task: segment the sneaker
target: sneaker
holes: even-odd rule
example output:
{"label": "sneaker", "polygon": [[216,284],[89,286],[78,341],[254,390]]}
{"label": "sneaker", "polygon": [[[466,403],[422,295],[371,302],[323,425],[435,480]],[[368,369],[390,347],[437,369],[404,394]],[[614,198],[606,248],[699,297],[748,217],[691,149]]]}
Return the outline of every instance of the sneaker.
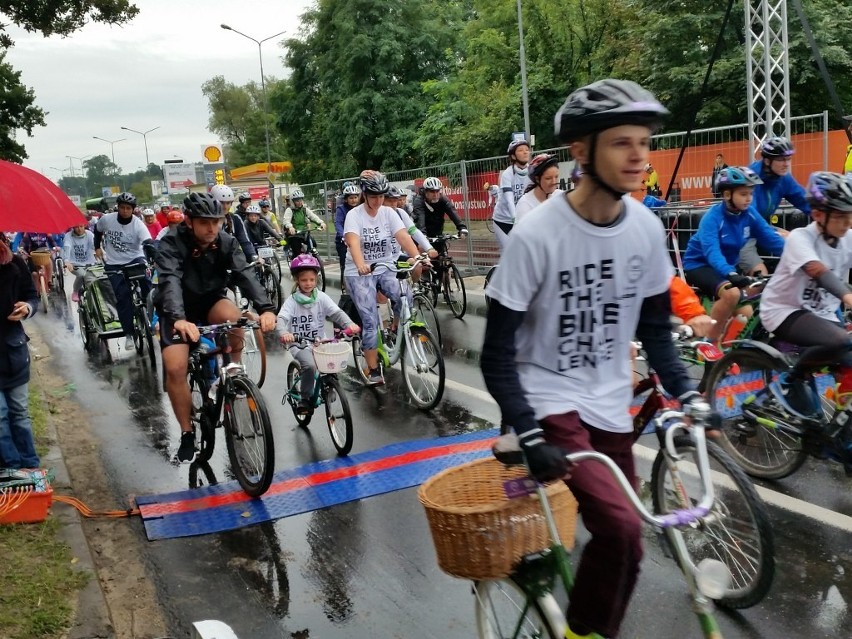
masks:
{"label": "sneaker", "polygon": [[368,384],[373,385],[380,385],[384,384],[384,379],[381,371],[379,368],[369,369],[367,377],[368,379]]}
{"label": "sneaker", "polygon": [[133,338],[131,336],[127,336],[125,339],[124,349],[127,350],[133,350],[134,348]]}
{"label": "sneaker", "polygon": [[79,303],[79,293],[80,292],[74,291],[71,296],[71,301],[75,303]]}
{"label": "sneaker", "polygon": [[177,455],[179,461],[184,462],[190,462],[194,459],[195,453],[195,434],[192,432],[183,432],[181,435],[181,440]]}

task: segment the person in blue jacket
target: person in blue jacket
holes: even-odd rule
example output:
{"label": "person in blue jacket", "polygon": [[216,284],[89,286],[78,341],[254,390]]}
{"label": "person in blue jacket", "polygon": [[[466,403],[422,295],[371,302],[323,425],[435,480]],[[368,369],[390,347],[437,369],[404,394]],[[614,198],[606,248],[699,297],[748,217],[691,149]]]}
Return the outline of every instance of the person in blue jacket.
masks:
{"label": "person in blue jacket", "polygon": [[[741,250],[749,239],[754,239],[761,248],[780,254],[784,246],[784,240],[768,222],[752,207],[753,191],[763,181],[750,167],[729,167],[720,171],[716,184],[722,196],[722,201],[708,209],[700,221],[697,233],[689,240],[683,262],[687,282],[697,287],[705,294],[715,299],[710,315],[715,321],[707,336],[711,341],[718,341],[740,301],[740,289],[750,283],[749,278],[737,272],[736,266]],[[766,274],[765,266],[761,264],[754,272]],[[750,315],[751,309],[744,306],[741,311],[745,315]]]}
{"label": "person in blue jacket", "polygon": [[[795,152],[794,146],[786,137],[776,137],[767,138],[760,147],[761,159],[751,164],[749,168],[759,175],[764,183],[754,188],[753,207],[763,219],[774,225],[777,221],[775,214],[783,198],[804,213],[810,215],[811,208],[806,198],[805,190],[790,173],[792,157]],[[741,271],[748,274],[753,274],[758,266],[762,265],[762,261],[758,255],[754,241],[749,241],[741,252],[738,265]],[[788,233],[785,229],[775,229],[784,238]]]}
{"label": "person in blue jacket", "polygon": [[[336,230],[335,241],[336,250],[339,258],[341,273],[343,273],[344,265],[347,251],[347,247],[344,241],[344,226],[347,212],[359,204],[361,196],[361,189],[356,183],[346,183],[343,189],[341,200],[336,207],[334,218],[335,232]],[[341,289],[345,291],[345,285],[341,274]]]}

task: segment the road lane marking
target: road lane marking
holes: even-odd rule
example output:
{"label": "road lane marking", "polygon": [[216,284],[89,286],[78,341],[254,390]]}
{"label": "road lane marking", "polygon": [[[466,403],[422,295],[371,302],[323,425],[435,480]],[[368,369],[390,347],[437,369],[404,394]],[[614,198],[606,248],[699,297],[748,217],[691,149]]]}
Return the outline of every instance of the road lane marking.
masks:
{"label": "road lane marking", "polygon": [[[852,532],[852,517],[806,501],[755,484],[756,490],[766,504],[815,520],[846,532]],[[450,379],[446,379],[445,386],[459,392],[496,406],[496,402],[488,392]],[[635,444],[633,448],[636,455],[641,458],[650,462],[656,457],[657,450],[640,444]]]}

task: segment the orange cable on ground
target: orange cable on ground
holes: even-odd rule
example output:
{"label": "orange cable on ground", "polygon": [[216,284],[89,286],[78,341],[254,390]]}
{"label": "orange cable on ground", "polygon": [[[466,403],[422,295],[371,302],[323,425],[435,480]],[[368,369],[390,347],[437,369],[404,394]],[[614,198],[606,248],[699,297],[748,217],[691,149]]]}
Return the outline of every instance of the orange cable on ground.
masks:
{"label": "orange cable on ground", "polygon": [[125,510],[105,511],[93,511],[88,506],[78,499],[74,497],[62,495],[54,495],[52,500],[65,503],[74,507],[86,518],[97,518],[101,517],[108,518],[122,518],[140,515],[140,510],[137,508],[129,508]]}

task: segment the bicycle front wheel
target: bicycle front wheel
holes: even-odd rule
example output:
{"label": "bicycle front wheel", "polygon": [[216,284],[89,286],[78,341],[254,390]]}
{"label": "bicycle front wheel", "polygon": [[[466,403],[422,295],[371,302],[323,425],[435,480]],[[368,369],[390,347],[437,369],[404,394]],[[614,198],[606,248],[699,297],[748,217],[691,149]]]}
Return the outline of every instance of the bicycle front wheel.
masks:
{"label": "bicycle front wheel", "polygon": [[316,382],[324,384],[323,392],[328,429],[334,445],[340,456],[346,456],[351,450],[353,443],[353,429],[352,418],[348,400],[337,378],[333,376],[326,376],[324,380]]}
{"label": "bicycle front wheel", "polygon": [[321,258],[317,254],[316,257],[320,265],[320,269],[317,275],[317,286],[321,291],[325,292],[326,288],[326,276],[325,271],[324,264]]}
{"label": "bicycle front wheel", "polygon": [[225,396],[224,416],[227,447],[232,469],[241,487],[250,497],[259,497],[270,487],[274,470],[274,446],[272,428],[266,405],[259,389],[247,376],[240,374],[230,378],[231,391]]}
{"label": "bicycle front wheel", "polygon": [[264,337],[259,329],[250,329],[246,328],[244,331],[244,343],[241,361],[248,376],[259,388],[262,387],[265,380],[266,370],[266,351]]}
{"label": "bicycle front wheel", "polygon": [[[701,560],[708,558],[722,561],[731,572],[732,582],[728,591],[716,603],[729,608],[745,608],[753,606],[762,600],[770,589],[774,575],[774,538],[766,507],[749,479],[727,454],[712,441],[707,441],[707,448],[715,494],[713,510],[697,528],[667,528],[665,532],[671,546],[680,545],[687,550],[689,566],[693,570]],[[677,450],[684,458],[676,463],[676,471],[669,467],[671,461],[663,450],[659,451],[652,468],[652,493],[655,513],[664,513],[690,508],[697,504],[702,493],[701,481],[696,466],[692,461],[695,447],[691,437],[682,436],[675,439]]]}
{"label": "bicycle front wheel", "polygon": [[[149,360],[153,368],[156,364],[156,356],[154,348],[153,332],[151,328],[150,321],[147,312],[143,306],[138,306],[135,312],[135,327],[140,331],[139,340],[142,345],[142,351],[147,348]],[[134,344],[136,339],[134,336]]]}
{"label": "bicycle front wheel", "polygon": [[415,314],[418,320],[423,322],[426,327],[438,341],[439,346],[442,346],[442,339],[439,320],[437,314],[433,305],[425,294],[418,292],[413,295],[413,307],[415,310]]}
{"label": "bicycle front wheel", "polygon": [[[806,461],[807,453],[803,448],[801,437],[796,430],[785,426],[794,421],[768,387],[779,376],[771,358],[763,352],[748,348],[738,348],[729,352],[716,362],[707,379],[707,396],[712,408],[722,417],[722,437],[719,443],[740,467],[752,476],[767,479],[780,479],[793,473]],[[760,422],[770,422],[777,426],[768,426]]]}
{"label": "bicycle front wheel", "polygon": [[39,273],[39,294],[43,312],[46,313],[48,312],[48,295],[47,284],[43,269],[41,269]]}
{"label": "bicycle front wheel", "polygon": [[275,313],[279,311],[283,301],[281,285],[271,269],[265,269],[261,278],[261,282],[268,299],[275,307]]}
{"label": "bicycle front wheel", "polygon": [[357,336],[354,336],[351,342],[353,354],[354,366],[361,381],[366,384],[369,384],[368,371],[368,365],[363,353],[363,347],[361,338]]}
{"label": "bicycle front wheel", "polygon": [[443,357],[437,341],[426,328],[410,328],[410,339],[404,345],[405,351],[402,356],[402,371],[407,391],[417,407],[423,410],[429,410],[435,407],[441,399],[445,384],[445,366]]}
{"label": "bicycle front wheel", "polygon": [[65,268],[64,261],[58,259],[54,265],[53,278],[56,290],[64,296],[65,294]]}
{"label": "bicycle front wheel", "polygon": [[[191,422],[199,444],[199,450],[196,456],[196,462],[207,462],[212,456],[215,446],[215,422],[211,419],[210,410],[206,398],[209,387],[198,379],[197,375],[201,375],[201,371],[189,372],[188,379],[191,392]],[[165,370],[163,376],[165,381]]]}
{"label": "bicycle front wheel", "polygon": [[466,309],[466,292],[463,280],[459,270],[455,264],[452,264],[445,275],[444,286],[444,293],[445,299],[455,317],[460,319],[465,315]]}
{"label": "bicycle front wheel", "polygon": [[295,417],[298,426],[302,428],[307,428],[312,418],[312,412],[304,414],[300,414],[298,400],[302,400],[299,393],[297,401],[296,396],[299,390],[300,376],[300,366],[298,362],[292,361],[288,367],[286,377],[287,396]]}
{"label": "bicycle front wheel", "polygon": [[549,593],[537,599],[528,596],[513,578],[477,581],[474,585],[475,609],[478,634],[479,639],[560,639],[564,637],[565,627],[564,617],[554,597]]}

